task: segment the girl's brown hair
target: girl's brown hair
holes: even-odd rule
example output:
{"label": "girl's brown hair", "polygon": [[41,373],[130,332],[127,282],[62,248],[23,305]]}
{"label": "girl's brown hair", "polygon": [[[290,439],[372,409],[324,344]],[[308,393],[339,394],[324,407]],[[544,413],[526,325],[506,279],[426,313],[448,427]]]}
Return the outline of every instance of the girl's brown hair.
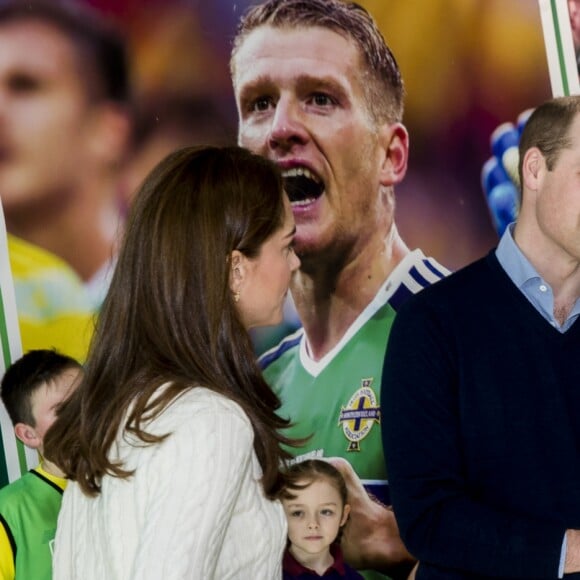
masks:
{"label": "girl's brown hair", "polygon": [[[284,482],[278,466],[289,455],[280,449],[280,443],[293,444],[279,432],[289,424],[275,413],[281,403],[264,380],[256,363],[250,337],[243,326],[230,289],[230,255],[234,249],[253,259],[259,254],[262,244],[284,223],[283,183],[276,165],[239,147],[190,147],[175,152],[162,161],[146,179],[133,204],[111,285],[99,316],[82,383],[47,434],[44,445],[45,455],[81,486],[86,495],[98,495],[104,474],[127,479],[132,473],[109,459],[109,452],[121,428],[148,444],[157,444],[170,434],[159,437],[147,432],[145,423],[160,414],[181,392],[202,385],[236,401],[245,411],[254,427],[254,447],[263,470],[262,486],[269,497],[275,497]],[[170,380],[171,386],[155,396],[159,385]]]}
{"label": "girl's brown hair", "polygon": [[347,487],[344,479],[339,470],[330,463],[326,461],[317,459],[311,459],[298,462],[290,466],[286,471],[286,485],[281,494],[281,499],[296,499],[295,491],[299,491],[307,488],[316,481],[322,480],[326,481],[337,490],[344,506],[348,501]]}

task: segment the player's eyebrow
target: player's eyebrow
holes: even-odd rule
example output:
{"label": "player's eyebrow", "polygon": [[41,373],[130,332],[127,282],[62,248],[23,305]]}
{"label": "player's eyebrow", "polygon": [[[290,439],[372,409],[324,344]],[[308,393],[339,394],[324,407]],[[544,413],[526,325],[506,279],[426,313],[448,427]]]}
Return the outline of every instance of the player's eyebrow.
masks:
{"label": "player's eyebrow", "polygon": [[245,82],[239,83],[237,84],[236,88],[239,89],[239,94],[240,98],[241,98],[256,91],[260,91],[267,90],[275,88],[276,84],[269,75],[264,74],[260,74],[260,75],[249,80]]}
{"label": "player's eyebrow", "polygon": [[345,89],[338,79],[331,75],[319,76],[315,76],[307,74],[301,74],[296,79],[296,84],[300,87],[312,87],[326,89],[339,95],[345,95]]}

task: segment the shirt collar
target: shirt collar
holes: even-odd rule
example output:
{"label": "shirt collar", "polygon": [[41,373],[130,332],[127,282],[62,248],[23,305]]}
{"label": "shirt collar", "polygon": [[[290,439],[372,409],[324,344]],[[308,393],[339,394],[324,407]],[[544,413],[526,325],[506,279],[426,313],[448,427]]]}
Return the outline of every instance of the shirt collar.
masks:
{"label": "shirt collar", "polygon": [[[293,576],[298,576],[301,574],[312,574],[316,572],[304,566],[293,557],[288,547],[284,553],[283,562],[283,570]],[[330,547],[330,552],[334,559],[333,564],[327,569],[323,575],[324,576],[335,570],[339,575],[344,576],[346,571],[345,571],[343,555],[338,544],[334,542]]]}
{"label": "shirt collar", "polygon": [[525,256],[518,246],[513,238],[513,231],[515,224],[511,223],[506,229],[500,241],[496,251],[496,256],[501,265],[517,287],[521,289],[525,283],[532,279],[541,279],[540,275],[534,267]]}
{"label": "shirt collar", "polygon": [[[506,229],[496,249],[496,256],[501,266],[516,286],[534,306],[551,324],[562,332],[568,330],[580,315],[580,298],[576,301],[564,324],[560,325],[553,315],[554,304],[551,288],[525,256],[518,246],[513,238],[514,223],[512,223]],[[550,288],[550,292],[546,292],[546,288]]]}

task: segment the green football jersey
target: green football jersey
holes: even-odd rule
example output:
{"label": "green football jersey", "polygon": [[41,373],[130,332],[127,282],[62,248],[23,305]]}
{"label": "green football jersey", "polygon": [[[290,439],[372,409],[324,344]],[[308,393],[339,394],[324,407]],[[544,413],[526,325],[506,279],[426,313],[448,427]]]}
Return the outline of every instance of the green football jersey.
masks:
{"label": "green football jersey", "polygon": [[[447,275],[448,271],[432,259],[425,258],[421,251],[415,250],[403,260],[383,285],[373,300],[359,316],[335,348],[319,361],[314,361],[308,357],[305,337],[302,329],[285,339],[275,348],[262,355],[260,360],[266,379],[280,398],[282,406],[278,413],[292,421],[293,425],[285,434],[297,438],[312,436],[302,448],[290,450],[298,459],[320,457],[343,457],[349,461],[368,491],[384,503],[389,504],[388,482],[382,446],[380,392],[383,362],[389,334],[397,309],[408,297]],[[365,573],[365,578],[385,578],[375,573]]]}
{"label": "green football jersey", "polygon": [[31,470],[14,482],[0,490],[0,523],[7,533],[11,546],[15,564],[16,580],[50,580],[52,576],[52,553],[57,521],[62,499],[63,489],[42,474],[40,470]]}
{"label": "green football jersey", "polygon": [[[386,485],[386,477],[380,428],[381,416],[379,399],[383,360],[390,328],[396,312],[388,302],[376,312],[340,350],[329,364],[321,367],[320,372],[314,375],[302,363],[301,351],[305,348],[300,330],[287,341],[294,344],[264,370],[264,374],[282,401],[280,415],[291,420],[294,424],[288,431],[289,436],[297,438],[312,436],[305,446],[292,452],[311,457],[344,457],[349,461],[365,485]],[[381,501],[386,499],[382,493]]]}

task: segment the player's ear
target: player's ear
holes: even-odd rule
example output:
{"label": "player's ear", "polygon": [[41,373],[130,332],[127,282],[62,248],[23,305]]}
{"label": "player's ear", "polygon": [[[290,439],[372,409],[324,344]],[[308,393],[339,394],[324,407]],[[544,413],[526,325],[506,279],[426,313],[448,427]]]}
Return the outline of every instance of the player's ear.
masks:
{"label": "player's ear", "polygon": [[124,108],[110,103],[102,103],[104,104],[94,106],[89,135],[91,151],[107,165],[114,165],[118,164],[119,159],[122,159],[127,149],[130,136],[130,122],[128,113]]}
{"label": "player's ear", "polygon": [[346,524],[351,509],[349,504],[345,504],[343,508],[342,519],[341,517],[340,527],[341,527]]}
{"label": "player's ear", "polygon": [[17,423],[14,428],[16,437],[25,445],[30,448],[37,449],[42,445],[42,442],[36,431],[36,429],[29,425],[24,423]]}
{"label": "player's ear", "polygon": [[396,122],[394,123],[383,123],[379,129],[379,141],[383,152],[380,179],[381,185],[390,186],[397,184],[402,181],[406,173],[409,153],[409,136],[406,128],[402,123]]}

